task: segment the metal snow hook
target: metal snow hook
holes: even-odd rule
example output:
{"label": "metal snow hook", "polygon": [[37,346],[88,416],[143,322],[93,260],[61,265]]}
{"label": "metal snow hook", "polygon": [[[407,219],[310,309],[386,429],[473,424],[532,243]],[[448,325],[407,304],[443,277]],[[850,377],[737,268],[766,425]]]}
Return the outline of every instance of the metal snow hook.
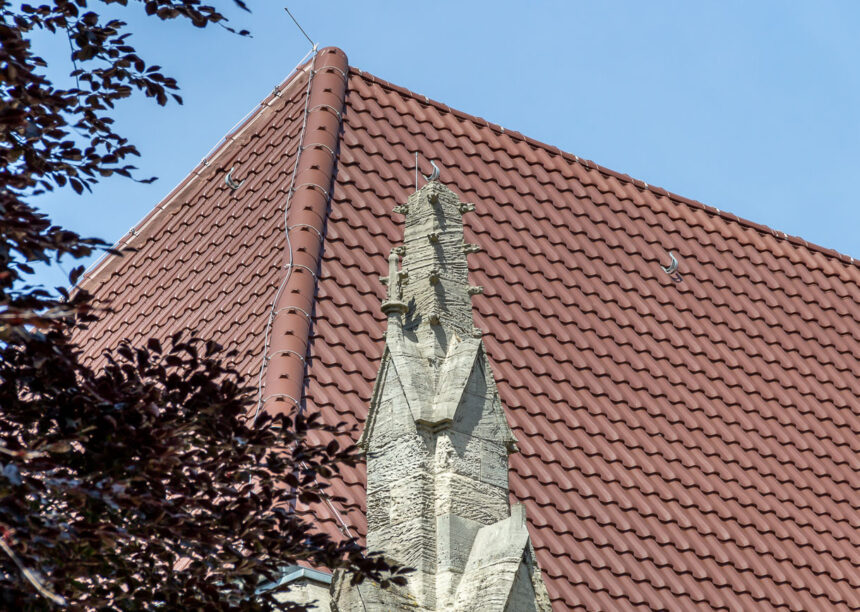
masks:
{"label": "metal snow hook", "polygon": [[230,189],[234,191],[241,187],[245,180],[246,179],[237,182],[232,178],[232,174],[236,166],[232,166],[228,172],[225,177],[225,183]]}
{"label": "metal snow hook", "polygon": [[430,176],[422,175],[424,179],[428,182],[434,181],[438,179],[440,175],[440,171],[435,162],[431,161],[431,165],[433,169],[433,171]]}
{"label": "metal snow hook", "polygon": [[677,271],[679,263],[673,252],[669,252],[669,254],[671,261],[670,265],[668,267],[661,264],[660,266],[663,271],[672,278],[672,280],[679,283],[682,279],[681,275]]}
{"label": "metal snow hook", "polygon": [[660,266],[664,272],[670,275],[676,272],[678,267],[678,262],[675,256],[672,252],[668,252],[672,263],[668,267]]}

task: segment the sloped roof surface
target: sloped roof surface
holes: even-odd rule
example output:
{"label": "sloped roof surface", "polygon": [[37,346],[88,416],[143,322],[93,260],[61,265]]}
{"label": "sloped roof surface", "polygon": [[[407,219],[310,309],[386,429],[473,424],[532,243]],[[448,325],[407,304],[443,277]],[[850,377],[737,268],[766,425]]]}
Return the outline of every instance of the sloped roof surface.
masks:
{"label": "sloped roof surface", "polygon": [[[531,535],[555,609],[647,610],[860,609],[860,496],[860,267],[850,259],[644,184],[350,69],[318,286],[305,389],[306,406],[336,420],[363,422],[381,353],[385,320],[379,309],[388,251],[402,237],[401,218],[390,211],[414,189],[414,151],[419,151],[425,173],[433,159],[442,167],[441,180],[477,208],[466,217],[466,239],[486,249],[470,257],[471,281],[486,288],[472,303],[520,451],[511,458],[511,496],[527,506]],[[301,123],[305,76],[301,71],[145,220],[130,241],[139,251],[121,260],[109,259],[91,273],[87,287],[117,310],[90,330],[86,348],[93,356],[122,337],[165,336],[185,326],[240,350],[240,369],[257,377],[268,310],[282,275],[284,203]],[[363,533],[363,474],[347,469],[333,489],[350,500],[339,512],[351,527]],[[234,192],[224,185],[224,172],[235,164],[246,184]],[[326,507],[316,509],[321,526],[334,532],[340,519]],[[677,256],[680,282],[663,271],[671,251]]]}

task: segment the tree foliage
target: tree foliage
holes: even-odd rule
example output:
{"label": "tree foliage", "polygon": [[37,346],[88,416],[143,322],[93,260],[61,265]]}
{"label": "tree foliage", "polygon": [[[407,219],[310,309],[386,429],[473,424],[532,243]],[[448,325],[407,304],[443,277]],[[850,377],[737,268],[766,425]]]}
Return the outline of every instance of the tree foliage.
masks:
{"label": "tree foliage", "polygon": [[[58,0],[39,6],[0,4],[0,408],[0,608],[30,610],[69,606],[75,609],[141,610],[152,609],[267,609],[274,606],[277,589],[260,591],[261,581],[276,579],[285,566],[301,561],[353,570],[355,578],[402,583],[405,571],[365,552],[353,539],[334,540],[319,532],[292,510],[296,503],[315,503],[325,494],[319,479],[328,479],[339,464],[354,465],[359,459],[356,449],[317,441],[332,438],[339,428],[320,423],[313,414],[262,415],[255,423],[247,418],[254,399],[220,346],[191,335],[175,335],[163,344],[154,339],[137,348],[125,342],[104,357],[106,365],[93,369],[70,338],[98,316],[85,290],[50,292],[29,283],[33,262],[85,257],[109,245],[56,226],[30,203],[35,196],[58,187],[82,193],[101,178],[116,174],[133,178],[135,147],[115,131],[111,113],[116,103],[138,92],[163,105],[178,98],[176,82],[137,55],[124,21],[103,19],[87,7],[87,0]],[[37,29],[68,37],[73,52],[75,88],[56,88],[46,76],[46,62],[34,54],[30,38]],[[197,0],[148,0],[132,3],[158,19],[188,19],[195,27],[226,26],[223,14]],[[73,285],[84,269],[76,267],[69,276]],[[128,5],[128,0],[102,0],[102,4]]]}

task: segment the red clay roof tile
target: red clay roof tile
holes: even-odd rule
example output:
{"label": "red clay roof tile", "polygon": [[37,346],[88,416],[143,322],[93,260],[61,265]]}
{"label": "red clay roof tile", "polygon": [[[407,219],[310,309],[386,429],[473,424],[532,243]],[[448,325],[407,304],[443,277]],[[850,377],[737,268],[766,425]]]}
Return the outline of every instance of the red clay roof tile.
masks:
{"label": "red clay roof tile", "polygon": [[[533,541],[555,609],[859,609],[860,563],[860,386],[860,267],[852,259],[645,184],[427,99],[350,68],[315,301],[304,393],[307,408],[353,425],[364,421],[382,346],[384,319],[379,310],[388,249],[400,240],[401,221],[389,212],[414,189],[415,150],[426,173],[431,158],[442,168],[442,180],[478,207],[466,220],[466,239],[485,248],[470,258],[471,280],[486,287],[474,300],[475,314],[521,452],[511,459],[511,498],[526,504]],[[257,380],[268,310],[284,270],[283,213],[302,120],[307,72],[300,70],[164,201],[124,240],[140,250],[123,258],[109,258],[90,274],[85,286],[116,309],[89,329],[86,352],[93,357],[125,336],[166,336],[184,326],[240,349],[239,368]],[[314,514],[321,529],[336,532],[342,519],[355,533],[364,534],[362,470],[344,470],[329,491],[344,498],[337,517],[327,505],[303,509]],[[225,187],[222,174],[234,164],[246,183],[234,193]],[[679,258],[680,283],[662,272],[671,251]]]}

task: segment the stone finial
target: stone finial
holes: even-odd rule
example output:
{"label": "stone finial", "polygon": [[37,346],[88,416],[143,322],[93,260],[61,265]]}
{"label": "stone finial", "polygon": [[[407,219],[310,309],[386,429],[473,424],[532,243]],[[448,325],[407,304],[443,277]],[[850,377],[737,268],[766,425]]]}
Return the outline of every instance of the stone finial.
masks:
{"label": "stone finial", "polygon": [[398,263],[399,257],[397,248],[393,248],[390,253],[388,258],[389,266],[389,276],[380,279],[383,283],[387,285],[387,297],[381,306],[382,312],[388,316],[406,313],[408,309],[407,305],[402,300],[402,287],[405,273],[398,271]]}
{"label": "stone finial", "polygon": [[410,196],[400,210],[406,214],[403,246],[390,252],[386,297],[381,307],[388,317],[385,347],[360,444],[367,452],[367,547],[414,569],[405,588],[385,590],[366,584],[360,590],[339,573],[332,583],[332,610],[336,612],[374,612],[410,610],[414,612],[451,612],[528,610],[538,612],[549,611],[549,603],[529,537],[523,508],[509,506],[508,455],[516,450],[515,439],[507,421],[479,331],[473,323],[471,298],[483,290],[468,283],[467,255],[478,248],[463,242],[463,213],[475,209],[438,181],[431,181]]}
{"label": "stone finial", "polygon": [[[394,207],[394,211],[405,215],[404,245],[392,251],[402,256],[402,270],[395,275],[396,266],[389,257],[389,277],[380,279],[390,287],[382,307],[387,316],[405,314],[407,320],[399,322],[422,337],[422,345],[433,345],[432,352],[441,357],[447,349],[447,339],[454,333],[473,335],[471,297],[481,290],[468,284],[467,254],[479,252],[480,246],[463,242],[463,214],[475,208],[473,204],[461,202],[456,194],[437,180],[432,180],[411,195],[405,203]],[[395,281],[406,278],[413,279],[408,288]]]}
{"label": "stone finial", "polygon": [[395,208],[405,215],[403,271],[410,277],[409,287],[403,287],[402,302],[409,305],[407,326],[411,325],[425,346],[434,345],[432,352],[440,357],[446,353],[448,339],[452,334],[471,335],[473,330],[471,296],[466,255],[477,251],[479,247],[463,242],[463,213],[474,209],[473,205],[461,202],[456,194],[438,181],[431,181],[412,194],[406,203]]}

